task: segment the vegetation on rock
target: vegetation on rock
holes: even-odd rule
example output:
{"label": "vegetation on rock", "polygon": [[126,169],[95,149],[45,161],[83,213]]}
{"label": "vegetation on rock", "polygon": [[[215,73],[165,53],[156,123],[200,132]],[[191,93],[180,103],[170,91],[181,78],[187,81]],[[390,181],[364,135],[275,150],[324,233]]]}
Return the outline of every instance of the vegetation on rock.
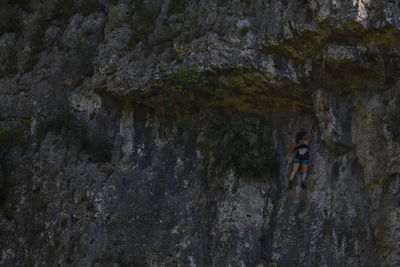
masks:
{"label": "vegetation on rock", "polygon": [[75,80],[80,78],[85,75],[90,75],[93,70],[93,65],[92,65],[96,50],[96,47],[88,41],[84,40],[78,40],[73,48],[70,56],[66,58],[63,64],[62,68],[65,78]]}
{"label": "vegetation on rock", "polygon": [[89,14],[94,12],[100,9],[101,7],[101,5],[98,0],[76,0],[78,1],[74,1],[74,10],[77,12],[82,12],[85,14]]}
{"label": "vegetation on rock", "polygon": [[169,4],[167,13],[170,14],[175,14],[184,12],[185,9],[188,3],[188,1],[186,0],[173,0],[175,1],[170,1],[170,4]]}
{"label": "vegetation on rock", "polygon": [[148,97],[144,104],[150,106],[160,116],[164,119],[172,119],[176,121],[178,127],[185,130],[195,128],[206,133],[207,142],[202,147],[205,152],[211,152],[215,159],[216,166],[235,169],[239,175],[243,174],[248,176],[267,175],[272,176],[277,174],[278,164],[276,160],[271,138],[267,135],[268,129],[268,122],[261,116],[241,112],[229,106],[221,107],[219,101],[224,85],[201,72],[196,67],[184,66],[176,72],[171,74],[161,83],[158,94]]}
{"label": "vegetation on rock", "polygon": [[1,152],[6,154],[8,151],[14,147],[20,147],[25,149],[29,147],[30,143],[30,141],[27,137],[23,128],[19,127],[6,126],[0,128],[0,150]]}
{"label": "vegetation on rock", "polygon": [[241,175],[257,176],[262,175],[277,176],[279,168],[278,162],[275,157],[275,153],[271,137],[265,133],[268,123],[265,119],[249,116],[230,117],[226,116],[215,116],[206,131],[208,137],[211,141],[210,147],[215,155],[216,163],[236,170]]}
{"label": "vegetation on rock", "polygon": [[67,145],[77,145],[91,156],[93,160],[100,162],[106,162],[110,161],[112,148],[113,147],[112,142],[103,129],[91,128],[85,120],[77,118],[69,110],[63,110],[39,124],[38,135],[39,143],[42,142],[48,132],[53,132],[58,135],[62,136]]}

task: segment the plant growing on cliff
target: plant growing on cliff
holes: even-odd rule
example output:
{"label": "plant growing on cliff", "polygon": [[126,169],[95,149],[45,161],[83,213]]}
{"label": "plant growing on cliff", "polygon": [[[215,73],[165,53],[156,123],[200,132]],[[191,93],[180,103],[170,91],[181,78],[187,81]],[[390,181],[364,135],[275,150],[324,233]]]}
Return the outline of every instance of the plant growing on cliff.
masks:
{"label": "plant growing on cliff", "polygon": [[68,55],[63,63],[62,67],[62,71],[66,78],[75,80],[80,78],[85,75],[90,75],[93,70],[93,66],[92,65],[95,54],[97,50],[96,46],[91,43],[88,40],[80,39],[75,42],[70,55]]}
{"label": "plant growing on cliff", "polygon": [[210,150],[214,153],[216,164],[222,166],[235,169],[239,174],[244,174],[250,176],[256,176],[265,174],[272,176],[277,174],[278,168],[278,164],[275,158],[275,153],[272,146],[272,141],[270,137],[265,134],[265,129],[267,125],[267,121],[254,117],[247,116],[235,117],[229,117],[225,115],[219,115],[212,119],[210,126],[206,129],[206,133],[211,142]]}
{"label": "plant growing on cliff", "polygon": [[101,7],[101,5],[98,0],[76,0],[78,1],[74,1],[74,11],[77,12],[82,12],[87,15],[88,14],[92,13],[100,9]]}
{"label": "plant growing on cliff", "polygon": [[156,95],[151,97],[147,103],[154,107],[155,111],[161,114],[162,119],[169,118],[176,120],[176,124],[179,130],[196,129],[205,132],[207,139],[203,148],[207,152],[211,152],[215,159],[215,165],[225,168],[233,168],[240,174],[251,176],[265,175],[273,176],[277,174],[278,164],[276,160],[271,138],[266,134],[267,122],[260,118],[240,113],[233,115],[228,111],[229,107],[221,107],[219,99],[229,93],[225,86],[215,81],[194,67],[183,66],[175,73],[171,74],[162,82]]}
{"label": "plant growing on cliff", "polygon": [[133,7],[134,12],[132,18],[132,28],[136,29],[135,42],[139,42],[142,41],[146,43],[150,35],[154,31],[155,27],[156,20],[161,12],[162,2],[158,1],[131,0],[128,0]]}
{"label": "plant growing on cliff", "polygon": [[39,124],[37,137],[38,137],[39,142],[42,142],[48,132],[53,132],[58,135],[61,135],[67,144],[68,145],[77,145],[91,156],[93,160],[100,162],[106,162],[110,161],[112,148],[113,146],[111,140],[107,135],[104,130],[96,128],[89,128],[87,122],[74,116],[69,110],[63,109],[58,113]]}
{"label": "plant growing on cliff", "polygon": [[167,14],[171,15],[172,14],[176,14],[184,12],[186,7],[187,7],[188,1],[186,0],[172,0],[174,1],[170,1],[169,4],[167,11]]}
{"label": "plant growing on cliff", "polygon": [[163,116],[175,116],[178,114],[191,114],[200,113],[206,106],[208,102],[207,99],[211,98],[210,90],[213,85],[205,76],[204,74],[198,71],[196,67],[182,66],[178,71],[169,75],[159,86],[159,93],[149,99],[149,101],[157,112],[162,113]]}
{"label": "plant growing on cliff", "polygon": [[24,149],[28,148],[30,144],[30,140],[27,137],[23,128],[19,127],[6,126],[0,128],[0,147],[1,157],[4,157],[12,148],[16,147],[20,147]]}
{"label": "plant growing on cliff", "polygon": [[140,99],[144,104],[151,107],[156,114],[163,120],[174,120],[178,129],[182,131],[193,129],[206,133],[206,139],[202,147],[205,153],[210,153],[215,159],[215,165],[225,169],[230,168],[234,169],[241,175],[252,176],[267,175],[271,177],[276,176],[279,167],[275,155],[272,139],[266,134],[268,123],[261,118],[238,112],[232,115],[232,106],[223,106],[220,100],[228,96],[230,91],[229,84],[223,84],[195,68],[188,66],[183,66],[176,72],[171,74],[158,85],[157,93]]}

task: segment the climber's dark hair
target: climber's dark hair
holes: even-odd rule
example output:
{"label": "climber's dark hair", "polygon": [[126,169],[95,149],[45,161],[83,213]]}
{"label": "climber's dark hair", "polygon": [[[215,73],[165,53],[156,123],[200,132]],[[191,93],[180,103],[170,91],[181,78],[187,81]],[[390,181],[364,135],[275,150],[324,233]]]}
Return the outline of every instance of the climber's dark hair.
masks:
{"label": "climber's dark hair", "polygon": [[305,129],[301,129],[300,131],[296,133],[296,137],[295,141],[297,145],[303,137],[307,135],[307,131]]}

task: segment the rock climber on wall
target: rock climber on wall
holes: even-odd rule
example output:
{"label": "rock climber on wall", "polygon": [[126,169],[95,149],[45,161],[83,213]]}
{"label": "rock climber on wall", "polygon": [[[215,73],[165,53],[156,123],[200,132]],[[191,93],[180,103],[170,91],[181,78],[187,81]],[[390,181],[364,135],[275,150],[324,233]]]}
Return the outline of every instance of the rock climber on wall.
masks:
{"label": "rock climber on wall", "polygon": [[296,174],[300,168],[301,165],[302,169],[302,175],[301,184],[302,188],[306,188],[306,182],[310,160],[310,150],[309,146],[311,139],[307,134],[306,130],[300,130],[296,135],[295,144],[292,145],[291,151],[296,153],[293,159],[293,166],[292,171],[290,175],[289,182],[289,190],[291,190],[293,186],[293,181],[296,176]]}

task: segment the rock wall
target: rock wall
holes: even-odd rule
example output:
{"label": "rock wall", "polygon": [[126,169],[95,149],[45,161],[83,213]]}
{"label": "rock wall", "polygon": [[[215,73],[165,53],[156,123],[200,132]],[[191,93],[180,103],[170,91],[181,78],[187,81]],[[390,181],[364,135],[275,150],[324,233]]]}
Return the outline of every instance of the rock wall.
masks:
{"label": "rock wall", "polygon": [[[0,266],[359,266],[400,265],[400,114],[400,84],[398,78],[400,67],[400,2],[371,0],[245,1],[138,0],[42,1],[26,0],[12,1],[2,0],[0,4],[0,238]],[[256,131],[242,141],[257,146],[259,140],[270,140],[268,159],[262,158],[267,170],[251,175],[238,169],[245,159],[221,165],[220,152],[229,151],[230,129],[219,135],[210,136],[215,113],[222,114],[228,128],[255,118]],[[312,161],[307,190],[297,186],[289,192],[287,183],[292,161],[288,152],[296,131],[307,128],[313,139],[311,149]],[[31,146],[9,145],[14,136],[3,137],[5,128],[22,128]],[[280,167],[270,172],[272,161]]]}

